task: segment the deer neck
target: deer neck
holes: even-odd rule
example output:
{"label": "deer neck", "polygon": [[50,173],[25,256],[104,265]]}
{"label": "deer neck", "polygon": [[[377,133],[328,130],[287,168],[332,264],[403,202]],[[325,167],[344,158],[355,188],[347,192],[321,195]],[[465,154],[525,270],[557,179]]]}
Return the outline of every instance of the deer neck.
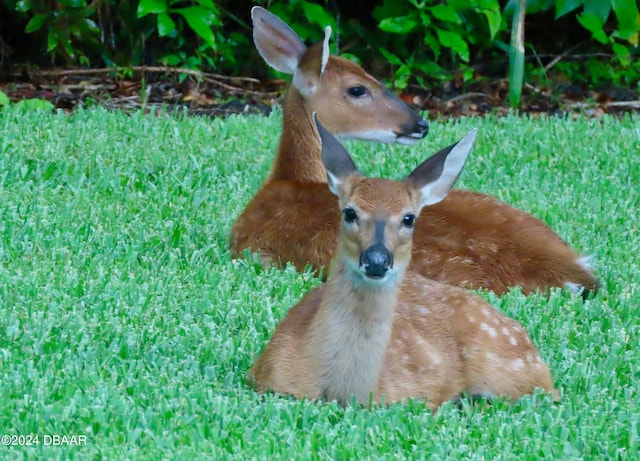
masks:
{"label": "deer neck", "polygon": [[359,403],[368,404],[376,389],[391,335],[398,291],[397,285],[384,288],[365,286],[361,283],[355,283],[345,272],[344,264],[337,259],[333,261],[331,274],[327,282],[322,302],[311,326],[312,336],[309,342],[310,361],[315,365],[321,388],[321,396],[328,401],[336,400],[345,406],[353,395]]}
{"label": "deer neck", "polygon": [[285,100],[283,116],[283,128],[277,155],[270,175],[268,180],[292,180],[300,182],[326,183],[326,171],[322,163],[322,152],[321,145],[314,127],[310,112],[306,108],[304,99],[294,87],[290,86]]}

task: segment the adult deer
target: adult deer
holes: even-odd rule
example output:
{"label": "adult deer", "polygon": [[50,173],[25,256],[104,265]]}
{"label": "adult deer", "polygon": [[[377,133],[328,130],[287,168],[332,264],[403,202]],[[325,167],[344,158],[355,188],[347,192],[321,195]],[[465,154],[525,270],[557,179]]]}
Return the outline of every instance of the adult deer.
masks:
{"label": "adult deer", "polygon": [[[236,258],[250,249],[257,252],[262,265],[292,263],[299,271],[309,264],[317,269],[327,268],[335,249],[340,219],[335,197],[326,188],[326,176],[321,157],[321,147],[310,116],[314,111],[328,131],[337,136],[393,143],[414,143],[426,135],[428,124],[358,65],[339,57],[329,55],[330,27],[326,28],[324,41],[307,48],[291,28],[277,17],[260,7],[252,9],[254,43],[262,56],[274,69],[294,75],[284,104],[283,129],[277,154],[270,175],[233,226],[231,233],[231,251]],[[487,288],[499,294],[519,285],[525,293],[548,288],[568,286],[572,291],[586,293],[597,288],[598,283],[585,259],[578,254],[541,221],[490,196],[466,190],[453,190],[445,200],[426,209],[415,231],[413,256],[411,269],[429,278],[464,287]]]}
{"label": "adult deer", "polygon": [[439,202],[446,196],[459,174],[472,147],[476,135],[474,130],[457,143],[439,152],[424,162],[402,181],[366,178],[358,171],[349,155],[335,138],[318,124],[322,142],[322,156],[328,172],[330,190],[337,196],[342,216],[338,246],[327,283],[313,290],[289,312],[250,371],[250,379],[261,393],[269,390],[302,398],[335,400],[344,405],[354,396],[358,403],[389,402],[410,398],[426,399],[427,406],[433,409],[463,393],[488,397],[498,396],[516,399],[539,388],[557,397],[549,371],[523,328],[515,321],[501,314],[481,298],[458,287],[438,283],[406,270],[410,264],[413,227],[422,208]]}

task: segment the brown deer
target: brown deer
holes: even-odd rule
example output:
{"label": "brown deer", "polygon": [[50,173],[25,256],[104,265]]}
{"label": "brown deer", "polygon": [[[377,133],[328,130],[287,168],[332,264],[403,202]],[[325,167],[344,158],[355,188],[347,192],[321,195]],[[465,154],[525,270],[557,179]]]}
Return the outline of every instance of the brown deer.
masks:
{"label": "brown deer", "polygon": [[516,399],[539,388],[558,397],[549,372],[524,329],[515,321],[503,315],[478,296],[463,289],[433,281],[407,270],[410,263],[413,228],[422,207],[433,205],[444,198],[457,178],[472,147],[476,135],[474,130],[457,143],[439,152],[424,162],[401,182],[367,178],[359,173],[349,155],[335,138],[318,124],[322,140],[322,156],[328,172],[330,191],[337,195],[341,217],[338,246],[327,282],[313,290],[290,310],[249,372],[250,380],[260,392],[271,391],[303,398],[335,400],[344,405],[354,398],[360,403],[396,401],[409,398],[425,399],[427,406],[433,409],[465,392],[471,395]]}
{"label": "brown deer", "polygon": [[[275,69],[294,75],[284,105],[282,137],[270,175],[233,226],[231,233],[231,250],[234,257],[243,256],[249,250],[256,251],[263,265],[291,262],[299,271],[309,264],[316,269],[327,268],[336,247],[340,217],[335,198],[326,187],[326,177],[321,158],[321,147],[310,116],[314,111],[328,131],[337,136],[385,142],[413,144],[427,134],[427,123],[359,66],[342,58],[329,55],[328,44],[331,28],[326,28],[324,40],[307,49],[299,37],[279,18],[258,6],[252,9],[254,42],[262,57]],[[568,286],[574,292],[595,290],[599,286],[586,259],[580,256],[541,221],[490,196],[466,190],[452,190],[446,199],[426,209],[415,231],[411,269],[431,279],[464,287],[487,288],[499,294],[519,285],[525,293],[548,288]]]}

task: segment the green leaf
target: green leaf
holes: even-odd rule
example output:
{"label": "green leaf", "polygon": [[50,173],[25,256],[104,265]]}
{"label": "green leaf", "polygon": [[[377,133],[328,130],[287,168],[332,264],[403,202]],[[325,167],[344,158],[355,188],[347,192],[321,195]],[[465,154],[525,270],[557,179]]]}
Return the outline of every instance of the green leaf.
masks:
{"label": "green leaf", "polygon": [[198,2],[199,6],[203,7],[209,10],[214,12],[216,15],[219,14],[219,11],[215,4],[212,0],[198,0]]}
{"label": "green leaf", "polygon": [[464,40],[459,34],[437,28],[435,28],[439,40],[443,46],[450,48],[457,53],[464,62],[469,62],[469,51],[467,43]]}
{"label": "green leaf", "polygon": [[30,11],[31,9],[31,1],[21,0],[15,4],[15,9],[17,12],[26,13]]}
{"label": "green leaf", "polygon": [[31,19],[27,24],[25,28],[25,33],[31,33],[36,31],[40,29],[46,21],[48,15],[42,14],[38,14],[31,18]]}
{"label": "green leaf", "polygon": [[619,24],[618,30],[616,35],[621,38],[636,46],[638,45],[638,37],[640,30],[640,14],[635,0],[612,0],[613,9]]}
{"label": "green leaf", "polygon": [[608,43],[608,38],[602,27],[603,25],[595,15],[586,13],[582,13],[577,16],[578,20],[583,27],[591,32],[594,39],[604,44]]}
{"label": "green leaf", "polygon": [[445,75],[448,75],[443,68],[433,61],[427,61],[416,66],[419,71],[432,78],[441,78]]}
{"label": "green leaf", "polygon": [[330,25],[335,32],[336,28],[336,22],[333,16],[326,12],[320,5],[314,4],[307,2],[303,2],[302,6],[306,17],[309,21],[318,25],[322,28],[327,27],[325,26]]}
{"label": "green leaf", "polygon": [[14,107],[31,111],[52,111],[55,106],[50,102],[46,100],[40,99],[24,99],[15,103]]}
{"label": "green leaf", "polygon": [[4,92],[0,91],[0,106],[7,106],[10,104],[10,100],[6,94]]}
{"label": "green leaf", "polygon": [[601,25],[604,25],[608,18],[611,10],[612,4],[612,0],[584,0],[584,14],[589,14],[593,15],[597,18]]}
{"label": "green leaf", "polygon": [[211,12],[201,7],[191,7],[176,9],[175,11],[183,16],[191,29],[199,35],[212,49],[216,49],[216,45],[215,36],[209,24],[205,19],[211,14]]}
{"label": "green leaf", "polygon": [[386,18],[379,23],[378,27],[382,30],[389,32],[401,34],[405,34],[410,32],[414,30],[418,24],[417,20],[411,15],[407,15],[400,17]]}
{"label": "green leaf", "polygon": [[403,65],[403,63],[399,57],[383,48],[382,47],[379,51],[390,64],[397,66]]}
{"label": "green leaf", "polygon": [[83,24],[86,28],[88,30],[93,33],[97,34],[101,31],[100,30],[98,26],[93,20],[89,18],[85,18],[83,22]]}
{"label": "green leaf", "polygon": [[430,26],[432,22],[431,16],[427,15],[424,11],[420,11],[419,15],[421,23],[420,27],[423,29],[430,29],[429,25]]}
{"label": "green leaf", "polygon": [[410,3],[414,3],[410,0],[409,2],[394,0],[384,0],[381,2],[375,2],[380,4],[373,9],[372,15],[376,21],[380,22],[385,19],[402,16],[407,14],[416,9],[421,9],[417,7],[413,8]]}
{"label": "green leaf", "polygon": [[402,65],[396,72],[394,78],[394,86],[399,89],[405,89],[408,85],[408,81],[411,75],[411,71],[410,67],[406,65]]}
{"label": "green leaf", "polygon": [[614,52],[617,56],[621,56],[625,57],[630,55],[629,49],[625,46],[615,42],[613,43],[612,44],[612,48]]}
{"label": "green leaf", "polygon": [[175,23],[167,13],[159,13],[157,17],[158,31],[158,36],[169,36],[172,32],[176,31],[176,27]]}
{"label": "green leaf", "polygon": [[433,16],[442,21],[454,23],[461,24],[461,20],[456,10],[452,7],[448,5],[444,4],[438,4],[431,8],[430,11]]}
{"label": "green leaf", "polygon": [[143,17],[149,14],[158,14],[166,12],[168,7],[167,0],[140,0],[137,11],[137,17]]}
{"label": "green leaf", "polygon": [[427,45],[433,54],[436,61],[438,60],[440,55],[441,49],[441,45],[437,38],[434,35],[427,31],[425,31],[424,40],[425,45]]}
{"label": "green leaf", "polygon": [[489,28],[490,34],[490,38],[493,39],[497,35],[501,28],[502,24],[502,14],[499,8],[493,9],[482,9],[483,13],[487,20]]}
{"label": "green leaf", "polygon": [[617,17],[620,22],[625,21],[636,22],[638,19],[639,10],[635,0],[611,0],[614,11]]}
{"label": "green leaf", "polygon": [[58,40],[60,44],[62,44],[63,47],[68,56],[73,58],[76,54],[76,50],[74,49],[69,36],[60,31],[57,35],[58,35]]}
{"label": "green leaf", "polygon": [[47,37],[47,52],[51,52],[57,48],[57,44],[56,35],[54,30],[50,30]]}
{"label": "green leaf", "polygon": [[556,0],[556,13],[555,18],[557,19],[569,13],[577,8],[582,5],[582,0]]}

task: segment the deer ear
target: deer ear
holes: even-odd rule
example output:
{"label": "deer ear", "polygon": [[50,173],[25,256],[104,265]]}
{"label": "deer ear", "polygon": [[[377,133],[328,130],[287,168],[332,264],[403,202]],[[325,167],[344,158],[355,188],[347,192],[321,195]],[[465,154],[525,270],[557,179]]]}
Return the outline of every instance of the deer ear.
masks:
{"label": "deer ear", "polygon": [[313,94],[320,84],[321,79],[330,56],[329,43],[331,35],[331,26],[325,27],[325,36],[323,41],[312,45],[302,57],[296,70],[292,82],[294,86],[304,97]]}
{"label": "deer ear", "polygon": [[251,11],[253,26],[253,37],[255,45],[263,59],[272,67],[281,72],[293,75],[295,73],[300,61],[307,50],[306,46],[296,33],[283,21],[278,17],[261,7],[255,6]]}
{"label": "deer ear", "polygon": [[322,159],[327,172],[329,188],[334,195],[340,195],[340,188],[344,181],[347,177],[360,174],[354,162],[346,150],[334,136],[325,129],[319,121],[315,112],[313,112],[313,119],[320,137],[322,148]]}
{"label": "deer ear", "polygon": [[435,154],[417,167],[406,179],[421,191],[421,207],[435,204],[443,200],[447,195],[458,178],[473,147],[477,133],[477,129],[474,129],[459,141]]}

